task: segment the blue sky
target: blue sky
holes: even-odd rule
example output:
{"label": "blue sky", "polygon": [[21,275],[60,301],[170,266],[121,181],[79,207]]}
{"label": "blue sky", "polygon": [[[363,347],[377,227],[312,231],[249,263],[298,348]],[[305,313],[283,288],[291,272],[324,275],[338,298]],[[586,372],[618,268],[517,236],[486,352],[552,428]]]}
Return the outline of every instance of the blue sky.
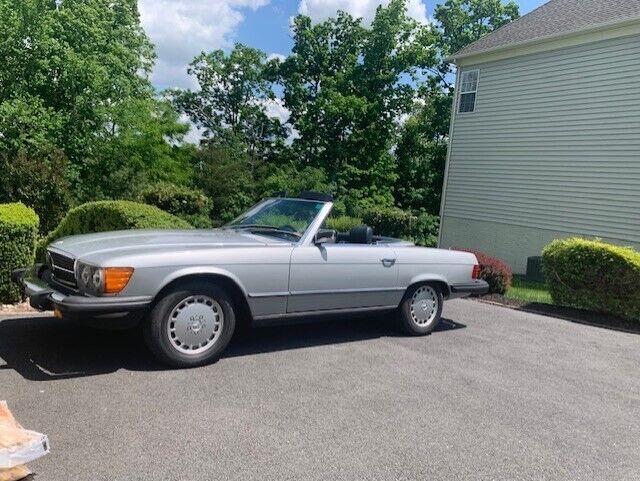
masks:
{"label": "blue sky", "polygon": [[[373,14],[377,5],[386,0],[139,0],[143,24],[147,32],[156,46],[158,57],[152,80],[155,86],[160,89],[172,87],[193,87],[193,81],[186,73],[186,66],[201,50],[228,49],[237,41],[262,49],[268,54],[288,55],[292,45],[289,29],[290,18],[302,11],[316,20],[321,20],[341,9],[368,20]],[[410,14],[421,21],[425,21],[433,15],[435,0],[407,0]],[[542,4],[546,0],[518,0],[522,15]]]}

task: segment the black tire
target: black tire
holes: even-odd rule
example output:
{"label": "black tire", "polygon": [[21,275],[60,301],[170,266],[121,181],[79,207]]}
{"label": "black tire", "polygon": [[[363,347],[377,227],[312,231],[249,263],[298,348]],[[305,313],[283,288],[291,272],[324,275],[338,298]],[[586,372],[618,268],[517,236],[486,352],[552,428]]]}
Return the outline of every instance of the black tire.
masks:
{"label": "black tire", "polygon": [[[236,321],[232,298],[224,289],[213,284],[201,281],[189,281],[179,284],[167,291],[158,301],[149,314],[143,326],[143,332],[145,341],[150,350],[159,361],[171,367],[182,368],[199,366],[217,361],[225,350],[234,333]],[[205,297],[214,301],[216,312],[221,310],[223,315],[219,331],[212,332],[213,339],[209,347],[201,347],[205,351],[189,353],[183,352],[176,344],[175,335],[169,332],[170,317],[182,306],[189,304],[200,304],[204,309]],[[195,333],[204,328],[203,322],[201,327]],[[182,349],[188,347],[185,342]],[[188,302],[189,298],[195,300]]]}
{"label": "black tire", "polygon": [[[441,316],[444,300],[442,289],[437,284],[427,283],[411,286],[405,294],[402,302],[399,307],[398,312],[399,324],[404,333],[413,336],[421,336],[429,334],[437,327],[441,320]],[[412,312],[412,304],[414,310],[421,305],[416,307],[416,302],[420,302],[419,297],[414,302],[414,295],[420,296],[424,295],[426,306],[424,316],[428,319],[421,319],[422,312]],[[432,308],[436,314],[431,318]]]}

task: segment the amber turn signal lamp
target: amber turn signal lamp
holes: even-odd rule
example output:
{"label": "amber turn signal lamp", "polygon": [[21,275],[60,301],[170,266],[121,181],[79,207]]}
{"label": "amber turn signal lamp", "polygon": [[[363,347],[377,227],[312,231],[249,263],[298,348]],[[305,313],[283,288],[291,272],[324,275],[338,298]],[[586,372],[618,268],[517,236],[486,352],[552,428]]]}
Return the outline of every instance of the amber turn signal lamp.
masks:
{"label": "amber turn signal lamp", "polygon": [[134,271],[133,268],[108,267],[104,269],[105,284],[104,282],[104,294],[113,294],[118,293],[124,289],[128,283]]}
{"label": "amber turn signal lamp", "polygon": [[472,275],[472,279],[479,279],[480,277],[480,266],[477,264],[473,266]]}

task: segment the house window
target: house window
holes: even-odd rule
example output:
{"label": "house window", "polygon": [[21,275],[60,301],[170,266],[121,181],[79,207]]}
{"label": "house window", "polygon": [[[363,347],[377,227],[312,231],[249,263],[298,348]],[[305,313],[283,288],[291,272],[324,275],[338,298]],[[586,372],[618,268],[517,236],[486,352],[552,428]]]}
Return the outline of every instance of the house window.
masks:
{"label": "house window", "polygon": [[459,107],[458,111],[461,113],[475,112],[476,97],[479,78],[479,70],[463,71],[460,83]]}

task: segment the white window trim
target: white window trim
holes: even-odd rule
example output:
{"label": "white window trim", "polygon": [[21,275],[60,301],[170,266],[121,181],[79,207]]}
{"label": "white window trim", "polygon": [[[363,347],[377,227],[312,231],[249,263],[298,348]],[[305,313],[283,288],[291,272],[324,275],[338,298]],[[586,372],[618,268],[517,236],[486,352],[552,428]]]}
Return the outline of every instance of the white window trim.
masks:
{"label": "white window trim", "polygon": [[[480,79],[480,69],[473,69],[471,70],[463,70],[459,76],[459,90],[457,96],[458,100],[456,108],[456,114],[474,114],[477,110],[477,103],[478,91]],[[464,112],[460,111],[461,103],[461,98],[463,94],[471,94],[471,93],[475,94],[473,110]],[[463,79],[464,75],[475,72],[477,76],[475,90],[471,90],[463,91],[462,86],[464,83]]]}

